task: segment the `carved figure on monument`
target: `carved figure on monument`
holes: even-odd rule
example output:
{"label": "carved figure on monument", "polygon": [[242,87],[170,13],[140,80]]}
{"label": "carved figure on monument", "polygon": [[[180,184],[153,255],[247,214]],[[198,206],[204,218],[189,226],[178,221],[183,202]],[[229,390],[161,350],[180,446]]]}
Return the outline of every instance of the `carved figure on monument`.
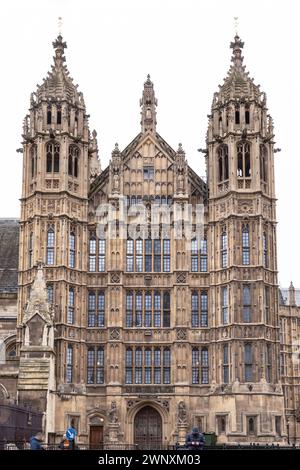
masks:
{"label": "carved figure on monument", "polygon": [[109,423],[114,424],[118,423],[117,409],[116,402],[114,401],[111,402],[111,407],[108,411],[107,416],[108,414],[108,419]]}
{"label": "carved figure on monument", "polygon": [[184,401],[180,401],[178,404],[178,424],[187,424],[187,413],[186,406]]}

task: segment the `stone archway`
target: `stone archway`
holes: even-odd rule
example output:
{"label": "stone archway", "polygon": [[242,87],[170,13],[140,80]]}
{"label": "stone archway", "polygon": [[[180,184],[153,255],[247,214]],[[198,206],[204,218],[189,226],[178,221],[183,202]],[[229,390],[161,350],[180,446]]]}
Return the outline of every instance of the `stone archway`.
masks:
{"label": "stone archway", "polygon": [[98,414],[94,414],[96,415],[90,415],[88,424],[89,426],[89,448],[93,450],[98,449],[103,449],[104,441],[104,418]]}
{"label": "stone archway", "polygon": [[162,419],[158,411],[151,406],[145,406],[139,410],[135,416],[134,421],[134,443],[138,449],[149,449],[153,450],[162,448]]}

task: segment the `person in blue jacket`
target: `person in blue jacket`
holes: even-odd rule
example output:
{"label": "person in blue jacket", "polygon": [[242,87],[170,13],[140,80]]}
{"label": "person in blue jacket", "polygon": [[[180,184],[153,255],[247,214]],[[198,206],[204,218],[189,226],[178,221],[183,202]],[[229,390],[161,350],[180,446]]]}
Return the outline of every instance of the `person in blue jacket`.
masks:
{"label": "person in blue jacket", "polygon": [[43,434],[40,432],[39,431],[36,435],[31,437],[30,440],[30,449],[33,450],[43,450],[42,444],[43,438]]}
{"label": "person in blue jacket", "polygon": [[192,432],[187,435],[185,444],[188,449],[202,449],[204,445],[205,441],[205,438],[203,434],[199,431],[198,427],[193,427]]}

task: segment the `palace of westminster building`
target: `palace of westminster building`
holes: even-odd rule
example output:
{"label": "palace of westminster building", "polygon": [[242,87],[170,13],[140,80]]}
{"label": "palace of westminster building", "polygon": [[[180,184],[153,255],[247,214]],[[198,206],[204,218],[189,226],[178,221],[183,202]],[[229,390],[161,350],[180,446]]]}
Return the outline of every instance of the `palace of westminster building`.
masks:
{"label": "palace of westminster building", "polygon": [[[114,147],[108,167],[101,171],[96,132],[90,132],[84,98],[69,75],[64,56],[66,45],[60,34],[53,43],[55,54],[51,71],[31,96],[29,113],[23,121],[23,174],[20,219],[0,219],[0,403],[30,404],[44,413],[44,431],[49,441],[58,442],[71,422],[77,429],[79,443],[95,445],[122,443],[156,448],[182,441],[194,424],[206,433],[216,433],[219,443],[300,443],[300,299],[292,284],[288,290],[278,289],[276,245],[276,202],[274,178],[274,136],[273,121],[267,110],[266,96],[244,70],[242,53],[243,43],[237,34],[231,44],[232,62],[224,82],[213,96],[204,153],[207,175],[206,182],[190,168],[181,144],[174,151],[157,131],[156,112],[157,103],[150,75],[145,81],[141,101],[141,131],[124,150]],[[183,226],[186,207],[192,207],[189,219],[191,235],[183,228],[179,237],[176,230]],[[202,208],[204,224],[196,224],[196,207]],[[140,222],[139,214],[144,214],[145,224]],[[164,223],[166,213],[170,224]]]}

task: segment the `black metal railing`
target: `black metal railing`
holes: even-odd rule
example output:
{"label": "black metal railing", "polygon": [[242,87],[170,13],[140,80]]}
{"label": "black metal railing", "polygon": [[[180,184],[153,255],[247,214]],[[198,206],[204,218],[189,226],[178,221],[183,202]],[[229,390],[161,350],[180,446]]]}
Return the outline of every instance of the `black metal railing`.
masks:
{"label": "black metal railing", "polygon": [[[79,444],[75,445],[75,450],[93,450],[114,451],[123,450],[136,451],[143,450],[186,451],[191,450],[183,445],[161,445],[153,447],[149,446],[121,443],[109,443],[96,445],[84,444]],[[292,450],[290,449],[300,450],[300,445],[291,445],[267,444],[262,444],[254,443],[252,444],[227,444],[205,445],[201,451],[206,451],[215,450],[219,451],[226,450]],[[14,441],[0,440],[0,450],[30,450],[30,446],[29,442],[19,441]],[[42,443],[43,450],[64,450],[61,444],[46,443]]]}

